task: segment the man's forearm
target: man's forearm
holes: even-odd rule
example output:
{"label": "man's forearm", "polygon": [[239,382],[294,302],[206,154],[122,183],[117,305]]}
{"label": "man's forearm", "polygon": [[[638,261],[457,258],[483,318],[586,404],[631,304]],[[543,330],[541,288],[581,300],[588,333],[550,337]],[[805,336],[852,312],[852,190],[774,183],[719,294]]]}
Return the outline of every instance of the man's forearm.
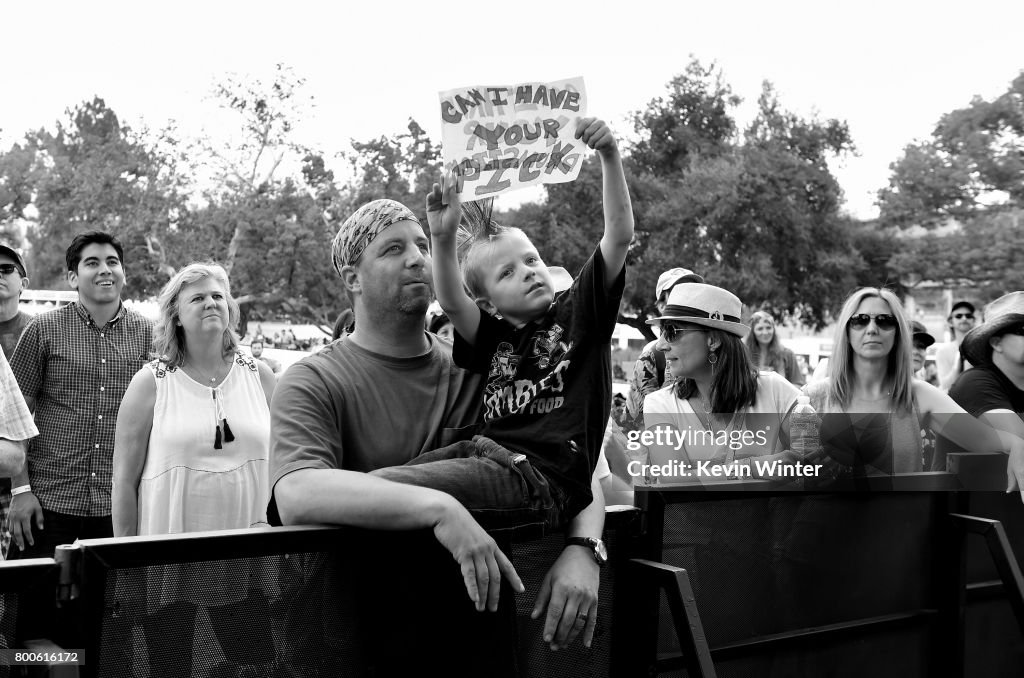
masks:
{"label": "man's forearm", "polygon": [[374,529],[387,529],[402,530],[434,527],[454,498],[436,490],[392,482],[366,473],[334,469],[300,469],[281,478],[274,487],[274,495],[282,522],[287,525],[321,523],[345,525]]}
{"label": "man's forearm", "polygon": [[[16,441],[0,438],[0,475],[18,477],[24,472],[24,468],[26,455],[25,451],[27,446],[25,441]],[[16,482],[15,487],[19,485]]]}

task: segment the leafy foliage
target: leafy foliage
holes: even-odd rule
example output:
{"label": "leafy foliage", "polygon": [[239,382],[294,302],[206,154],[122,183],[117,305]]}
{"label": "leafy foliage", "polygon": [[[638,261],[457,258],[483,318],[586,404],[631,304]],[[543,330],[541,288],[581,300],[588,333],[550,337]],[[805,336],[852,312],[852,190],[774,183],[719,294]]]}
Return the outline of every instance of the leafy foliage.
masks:
{"label": "leafy foliage", "polygon": [[[731,289],[752,308],[768,307],[778,314],[793,314],[812,327],[826,323],[828,314],[870,268],[855,247],[848,223],[838,213],[842,193],[826,161],[855,149],[845,121],[804,119],[783,109],[769,83],[764,85],[759,102],[759,115],[740,137],[731,111],[739,102],[717,68],[694,61],[669,83],[667,96],[655,98],[632,118],[640,140],[628,149],[625,162],[636,221],[636,235],[627,260],[629,268],[622,318],[650,336],[644,320],[655,311],[654,289],[660,272],[679,265],[695,270],[712,283]],[[586,162],[576,183],[547,186],[547,201],[540,205],[525,205],[510,219],[534,237],[548,261],[576,270],[595,248],[603,230],[600,165],[593,157]]]}
{"label": "leafy foliage", "polygon": [[925,234],[921,237],[904,240],[903,247],[888,260],[888,267],[893,273],[916,282],[924,280],[938,282],[951,286],[969,285],[979,288],[980,296],[993,298],[1010,291],[1024,289],[1024,274],[1019,265],[1024,258],[1024,209],[989,210],[973,217],[969,225],[950,235]]}
{"label": "leafy foliage", "polygon": [[31,225],[28,236],[31,247],[29,266],[34,286],[63,288],[65,247],[77,232],[94,229],[116,232],[124,247],[128,295],[147,295],[161,284],[159,268],[152,266],[148,238],[159,239],[176,225],[185,208],[185,198],[173,157],[162,153],[154,144],[124,125],[102,99],[97,97],[66,112],[66,118],[57,122],[56,131],[41,129],[27,134],[23,143],[13,145],[0,162],[5,190],[2,196],[2,219],[28,219]]}
{"label": "leafy foliage", "polygon": [[932,228],[951,217],[962,220],[993,204],[1020,205],[1024,197],[1024,72],[1020,72],[1005,93],[990,102],[977,97],[966,107],[952,111],[941,118],[930,139],[908,145],[902,157],[892,164],[889,185],[878,193],[882,224],[905,228],[916,225]]}

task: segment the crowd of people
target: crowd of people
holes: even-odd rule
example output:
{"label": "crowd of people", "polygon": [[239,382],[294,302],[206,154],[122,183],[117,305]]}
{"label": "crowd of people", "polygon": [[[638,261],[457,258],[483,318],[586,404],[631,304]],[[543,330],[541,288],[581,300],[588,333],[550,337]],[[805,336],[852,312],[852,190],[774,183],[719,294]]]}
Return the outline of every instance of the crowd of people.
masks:
{"label": "crowd of people", "polygon": [[[425,232],[411,209],[390,200],[374,201],[356,211],[339,227],[331,257],[353,304],[350,322],[341,325],[338,340],[290,368],[278,381],[267,361],[238,350],[238,311],[225,270],[214,264],[191,263],[172,277],[160,294],[156,326],[121,303],[125,277],[124,249],[114,233],[80,232],[66,249],[66,277],[78,300],[35,317],[19,330],[0,365],[2,418],[0,464],[14,484],[7,520],[13,539],[7,558],[51,557],[56,546],[88,538],[150,535],[283,524],[328,523],[386,529],[429,528],[456,561],[468,596],[479,611],[498,609],[504,578],[516,592],[524,589],[515,568],[484,527],[497,509],[510,511],[503,525],[523,520],[516,497],[544,498],[536,506],[567,539],[535,595],[534,617],[544,619],[543,639],[557,650],[579,637],[589,646],[596,626],[599,570],[604,561],[602,495],[592,478],[610,402],[610,338],[621,295],[626,248],[632,237],[632,215],[617,144],[604,122],[586,118],[576,136],[599,154],[606,177],[606,230],[588,272],[561,295],[532,243],[520,231],[501,230],[480,241],[482,288],[493,307],[469,300],[496,337],[461,358],[459,334],[450,343],[427,331],[424,323],[436,282],[461,276],[457,260],[435,274]],[[15,637],[67,640],[52,599],[41,594],[19,606]],[[0,250],[1,288],[15,298],[28,281],[23,259],[12,247]],[[529,362],[538,397],[529,411],[498,391]],[[162,579],[148,610],[170,616],[166,603],[188,597],[169,590],[184,584]],[[449,188],[444,207],[431,195],[430,216],[455,225],[461,220],[458,201]],[[551,442],[538,452],[516,435],[522,426],[545,431]],[[602,332],[589,331],[597,318],[580,313],[600,299]],[[557,410],[569,432],[544,421]],[[507,340],[518,341],[517,351],[541,351],[528,356],[513,355]],[[500,258],[505,275],[491,279],[491,268]],[[467,483],[476,483],[475,498],[460,494]],[[587,397],[603,384],[602,398]]]}
{"label": "crowd of people", "polygon": [[[623,439],[666,426],[708,433],[698,438],[641,446],[645,465],[730,466],[740,477],[759,461],[794,468],[820,459],[832,477],[942,470],[950,449],[1006,452],[1010,490],[1024,485],[1024,291],[991,303],[976,326],[973,304],[957,304],[949,316],[956,350],[943,346],[938,378],[951,379],[948,392],[915,377],[934,338],[907,317],[899,299],[886,289],[863,288],[850,295],[837,316],[833,354],[825,378],[806,384],[792,352],[781,345],[773,316],[759,310],[744,320],[742,299],[684,267],[664,272],[655,288],[657,340],[645,347],[634,366],[629,396],[612,417],[610,344],[624,283],[633,218],[617,143],[604,123],[588,117],[577,126],[576,137],[599,154],[604,178],[604,232],[589,261],[574,278],[560,282],[524,232],[496,225],[485,211],[462,208],[450,176],[426,196],[430,239],[409,207],[383,198],[361,206],[339,227],[331,257],[352,304],[338,321],[334,341],[281,374],[261,350],[273,339],[259,336],[244,353],[235,332],[239,314],[226,271],[216,264],[193,263],[178,271],[161,290],[156,324],[123,306],[124,250],[114,233],[80,232],[66,249],[66,278],[79,300],[33,318],[18,313],[17,299],[29,276],[17,250],[0,246],[0,473],[11,478],[8,559],[52,556],[55,546],[86,538],[166,534],[283,524],[328,523],[380,529],[429,529],[457,563],[466,593],[478,611],[499,609],[503,579],[517,593],[525,589],[515,567],[486,528],[536,522],[565,533],[567,541],[535,595],[533,616],[545,618],[543,637],[556,650],[580,638],[589,647],[596,627],[605,497],[621,502],[632,484],[652,482],[650,474],[629,472]],[[802,457],[791,445],[791,418],[802,395],[821,418],[820,449]],[[18,638],[49,636],[57,626],[52,597],[19,606]],[[435,292],[443,312],[427,316]],[[164,578],[160,590],[183,586]]]}

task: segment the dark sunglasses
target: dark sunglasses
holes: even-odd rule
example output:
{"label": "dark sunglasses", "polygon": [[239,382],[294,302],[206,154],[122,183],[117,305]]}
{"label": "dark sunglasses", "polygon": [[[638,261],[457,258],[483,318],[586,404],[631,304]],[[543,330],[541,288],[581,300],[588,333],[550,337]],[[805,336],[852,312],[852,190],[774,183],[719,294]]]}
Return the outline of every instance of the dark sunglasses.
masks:
{"label": "dark sunglasses", "polygon": [[17,266],[13,264],[0,264],[0,275],[9,275],[19,270]]}
{"label": "dark sunglasses", "polygon": [[897,321],[895,316],[890,314],[880,314],[872,316],[864,313],[852,316],[847,323],[850,328],[859,330],[867,327],[872,319],[880,330],[894,330],[897,326]]}
{"label": "dark sunglasses", "polygon": [[707,331],[703,328],[686,328],[670,324],[661,324],[661,335],[667,342],[673,342],[677,336],[689,332],[702,332]]}
{"label": "dark sunglasses", "polygon": [[973,320],[975,316],[971,313],[960,313],[952,315],[954,319],[969,319]]}

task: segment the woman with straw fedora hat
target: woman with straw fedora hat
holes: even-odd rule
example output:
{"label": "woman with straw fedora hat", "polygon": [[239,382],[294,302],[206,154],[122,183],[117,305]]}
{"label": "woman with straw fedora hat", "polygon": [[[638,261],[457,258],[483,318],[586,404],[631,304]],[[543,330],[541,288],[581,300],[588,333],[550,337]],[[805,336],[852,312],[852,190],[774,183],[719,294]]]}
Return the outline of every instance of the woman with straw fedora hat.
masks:
{"label": "woman with straw fedora hat", "polygon": [[767,462],[771,457],[787,465],[797,458],[788,449],[788,416],[796,402],[799,390],[775,372],[758,373],[742,340],[751,329],[740,321],[742,304],[735,295],[722,288],[702,283],[688,282],[673,286],[662,314],[647,322],[661,328],[657,348],[663,352],[673,381],[646,398],[643,408],[645,429],[656,430],[659,426],[677,430],[678,435],[666,445],[649,446],[648,450],[652,466],[677,461],[678,479],[714,480],[709,470],[716,466],[726,466],[725,475],[752,476],[751,461],[755,456]]}

